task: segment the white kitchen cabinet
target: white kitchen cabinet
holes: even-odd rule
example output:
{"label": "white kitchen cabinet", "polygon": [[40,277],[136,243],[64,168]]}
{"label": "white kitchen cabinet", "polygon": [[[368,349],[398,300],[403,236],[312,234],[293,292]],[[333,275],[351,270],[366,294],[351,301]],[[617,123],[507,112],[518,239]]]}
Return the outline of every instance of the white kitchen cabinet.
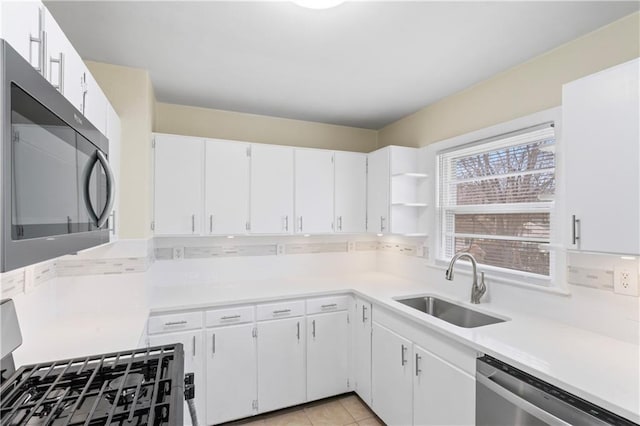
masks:
{"label": "white kitchen cabinet", "polygon": [[370,303],[360,298],[356,298],[355,307],[355,314],[353,318],[353,359],[352,363],[353,367],[354,387],[355,391],[366,404],[371,405],[371,370],[372,330],[371,313],[372,307]]}
{"label": "white kitchen cabinet", "polygon": [[206,424],[215,424],[250,416],[256,413],[257,387],[257,363],[256,340],[254,330],[254,323],[214,328],[205,330],[206,340],[205,354],[206,361],[207,411]]}
{"label": "white kitchen cabinet", "polygon": [[349,365],[348,358],[349,332],[348,311],[334,312],[307,316],[307,397],[310,401],[340,394],[348,391]]}
{"label": "white kitchen cabinet", "polygon": [[335,206],[335,232],[340,233],[362,233],[366,232],[367,187],[367,174],[366,169],[367,155],[359,153],[337,151],[334,156],[335,178],[334,192]]}
{"label": "white kitchen cabinet", "polygon": [[258,342],[258,412],[266,412],[299,404],[306,401],[305,331],[305,322],[303,317],[257,322]]}
{"label": "white kitchen cabinet", "polygon": [[[149,346],[156,346],[180,343],[183,345],[184,353],[184,373],[194,373],[195,398],[196,411],[199,419],[205,419],[206,384],[203,357],[202,330],[167,334],[149,335],[148,340]],[[186,426],[191,424],[188,407],[185,401],[184,408],[184,420]]]}
{"label": "white kitchen cabinet", "polygon": [[102,133],[104,134],[106,130],[107,107],[108,101],[102,90],[91,73],[87,70],[83,76],[85,80],[83,81],[85,91],[83,101],[83,108],[81,111],[86,118]]}
{"label": "white kitchen cabinet", "polygon": [[367,231],[377,233],[389,233],[389,227],[390,178],[390,149],[387,147],[368,154],[367,161]]}
{"label": "white kitchen cabinet", "polygon": [[40,1],[2,1],[0,5],[2,8],[2,38],[6,41],[24,58],[33,66],[42,73],[44,62],[45,47],[42,35],[44,31],[45,12],[45,8]]}
{"label": "white kitchen cabinet", "polygon": [[564,162],[566,177],[566,204],[567,202],[568,247],[585,251],[640,255],[640,170],[638,166],[640,157],[640,100],[639,96],[640,58],[563,85],[563,104],[562,143],[564,147]]}
{"label": "white kitchen cabinet", "polygon": [[155,235],[198,235],[201,231],[203,168],[203,140],[198,138],[161,134],[155,134],[154,161],[154,178],[155,182],[154,203],[154,227]]}
{"label": "white kitchen cabinet", "polygon": [[413,361],[412,342],[404,338],[392,331],[374,322],[372,337],[372,409],[384,422],[390,425],[411,425],[413,420]]}
{"label": "white kitchen cabinet", "polygon": [[117,241],[119,234],[119,222],[121,181],[120,170],[121,136],[121,129],[120,120],[114,109],[108,104],[107,115],[107,124],[106,135],[109,141],[109,153],[108,158],[115,180],[115,199],[112,212],[109,221],[109,226],[111,230],[110,241]]}
{"label": "white kitchen cabinet", "polygon": [[293,207],[294,181],[294,161],[293,148],[288,147],[260,144],[251,144],[251,161],[250,232],[254,234],[291,234],[294,228]]}
{"label": "white kitchen cabinet", "polygon": [[414,344],[414,356],[413,403],[414,417],[413,424],[418,425],[475,425],[475,377],[433,354]]}
{"label": "white kitchen cabinet", "polygon": [[334,173],[333,152],[324,150],[310,149],[295,149],[295,232],[299,233],[318,234],[331,233],[333,229],[334,201]]}
{"label": "white kitchen cabinet", "polygon": [[217,140],[206,140],[205,145],[205,202],[204,233],[210,235],[234,235],[247,233],[249,216],[250,160],[249,154],[250,144],[246,143]]}

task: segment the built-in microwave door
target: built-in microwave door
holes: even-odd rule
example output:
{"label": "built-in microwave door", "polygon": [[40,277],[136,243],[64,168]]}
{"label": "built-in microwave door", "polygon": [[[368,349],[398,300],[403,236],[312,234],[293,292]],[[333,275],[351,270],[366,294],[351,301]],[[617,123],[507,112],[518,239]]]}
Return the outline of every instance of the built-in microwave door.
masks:
{"label": "built-in microwave door", "polygon": [[79,206],[77,194],[76,157],[76,131],[65,123],[16,85],[11,85],[11,172],[11,236],[13,240],[21,240],[69,234],[79,230]]}

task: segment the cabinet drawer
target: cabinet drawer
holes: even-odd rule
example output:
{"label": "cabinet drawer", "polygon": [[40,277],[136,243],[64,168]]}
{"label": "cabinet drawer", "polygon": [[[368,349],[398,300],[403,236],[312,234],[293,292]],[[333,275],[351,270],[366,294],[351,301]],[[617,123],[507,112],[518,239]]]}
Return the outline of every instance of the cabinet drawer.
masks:
{"label": "cabinet drawer", "polygon": [[202,312],[189,312],[185,313],[155,316],[151,316],[148,321],[148,333],[152,334],[177,331],[201,328],[203,324],[203,317]]}
{"label": "cabinet drawer", "polygon": [[325,312],[340,311],[348,309],[350,297],[345,295],[346,296],[335,296],[319,298],[309,299],[307,301],[307,314],[312,314]]}
{"label": "cabinet drawer", "polygon": [[305,303],[302,299],[301,300],[293,301],[259,305],[257,307],[257,320],[259,321],[290,317],[301,316],[305,314]]}
{"label": "cabinet drawer", "polygon": [[241,307],[237,307],[224,309],[211,310],[206,312],[205,323],[207,327],[212,327],[237,324],[253,322],[255,318],[253,306],[245,306]]}

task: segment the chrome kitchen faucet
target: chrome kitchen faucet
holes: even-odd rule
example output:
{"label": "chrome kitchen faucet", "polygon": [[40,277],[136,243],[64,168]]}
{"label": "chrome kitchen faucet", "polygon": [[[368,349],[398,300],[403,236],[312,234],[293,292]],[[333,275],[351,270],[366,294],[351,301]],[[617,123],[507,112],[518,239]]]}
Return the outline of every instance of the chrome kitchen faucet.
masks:
{"label": "chrome kitchen faucet", "polygon": [[486,286],[484,280],[484,272],[481,272],[480,284],[478,286],[477,264],[476,259],[469,253],[465,252],[461,252],[454,255],[450,262],[445,274],[445,278],[450,281],[452,281],[454,276],[454,266],[456,261],[464,257],[469,259],[472,265],[473,280],[471,292],[471,304],[480,304],[480,298],[486,293]]}

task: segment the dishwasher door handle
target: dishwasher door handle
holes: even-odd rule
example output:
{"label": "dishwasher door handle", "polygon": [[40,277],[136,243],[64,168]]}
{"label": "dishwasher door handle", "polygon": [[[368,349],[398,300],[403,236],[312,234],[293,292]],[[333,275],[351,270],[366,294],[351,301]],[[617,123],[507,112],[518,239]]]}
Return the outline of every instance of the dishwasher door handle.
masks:
{"label": "dishwasher door handle", "polygon": [[493,392],[526,412],[536,418],[552,426],[571,426],[571,424],[549,413],[501,386],[483,374],[476,374],[476,380]]}

